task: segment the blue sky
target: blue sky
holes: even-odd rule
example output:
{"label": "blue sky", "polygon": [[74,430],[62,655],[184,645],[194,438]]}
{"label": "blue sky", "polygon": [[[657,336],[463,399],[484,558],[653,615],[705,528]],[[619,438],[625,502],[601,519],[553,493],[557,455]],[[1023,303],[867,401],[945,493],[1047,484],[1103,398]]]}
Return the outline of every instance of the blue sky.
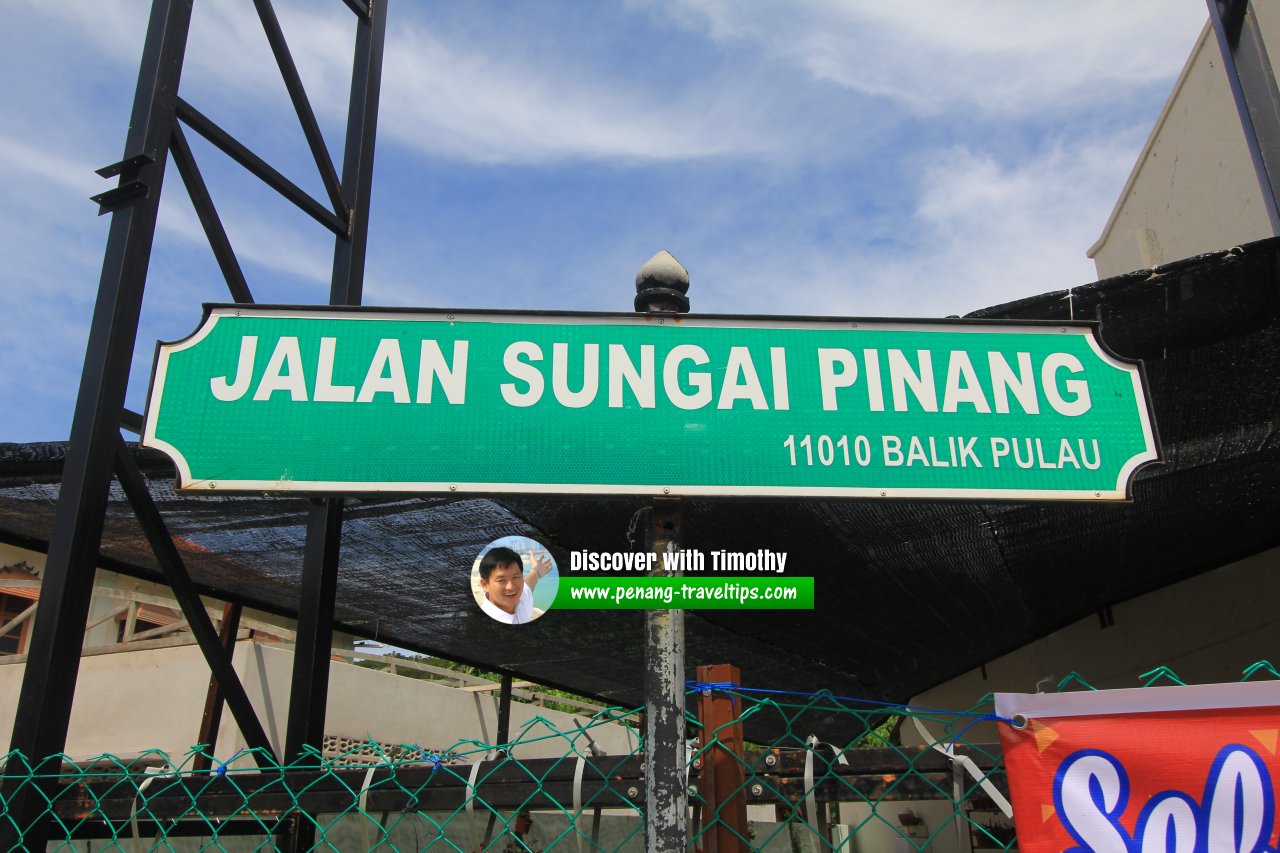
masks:
{"label": "blue sky", "polygon": [[[803,0],[628,0],[614,3],[391,0],[365,294],[367,305],[630,311],[635,270],[655,252],[667,248],[691,271],[693,309],[699,312],[940,317],[1095,280],[1085,249],[1095,240],[1208,14],[1197,0],[1043,3],[1008,0]],[[108,222],[86,198],[111,186],[92,171],[121,157],[149,4],[143,0],[1,1],[6,21],[4,125],[0,127],[0,442],[67,438]],[[181,95],[314,194],[324,197],[249,0],[198,0]],[[258,302],[325,302],[332,244],[325,231],[188,134]],[[142,410],[155,341],[182,338],[197,325],[202,301],[230,301],[173,167],[169,168],[128,404]],[[341,0],[277,0],[277,11],[337,161],[350,69],[352,17]]]}

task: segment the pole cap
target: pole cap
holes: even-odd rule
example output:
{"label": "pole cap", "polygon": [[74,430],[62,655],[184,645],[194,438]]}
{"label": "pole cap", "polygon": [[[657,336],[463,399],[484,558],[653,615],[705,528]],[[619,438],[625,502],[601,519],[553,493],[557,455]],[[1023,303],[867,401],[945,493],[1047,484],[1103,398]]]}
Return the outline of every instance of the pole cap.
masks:
{"label": "pole cap", "polygon": [[654,255],[641,267],[636,276],[636,286],[635,311],[648,313],[655,312],[680,313],[689,311],[688,289],[690,284],[689,273],[670,252],[663,250]]}

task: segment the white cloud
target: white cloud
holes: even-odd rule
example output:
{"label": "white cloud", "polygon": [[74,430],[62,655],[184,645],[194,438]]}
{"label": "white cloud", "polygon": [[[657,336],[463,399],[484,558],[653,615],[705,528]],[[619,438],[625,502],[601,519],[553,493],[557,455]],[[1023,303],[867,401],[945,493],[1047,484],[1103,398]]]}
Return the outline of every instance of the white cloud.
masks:
{"label": "white cloud", "polygon": [[[563,162],[569,160],[665,161],[725,156],[759,156],[777,146],[774,126],[763,113],[767,106],[745,86],[693,86],[684,94],[648,89],[628,76],[574,63],[569,53],[516,51],[491,32],[478,39],[457,36],[449,42],[431,32],[427,16],[407,4],[394,10],[396,19],[387,36],[379,135],[425,154],[483,164]],[[261,154],[263,144],[253,140],[264,131],[264,109],[271,117],[267,132],[302,140],[292,123],[292,112],[257,17],[247,4],[197,4],[182,82],[183,96]],[[353,31],[349,12],[337,2],[321,10],[310,4],[280,3],[277,13],[314,110],[324,120],[331,145],[339,147],[347,103]],[[112,35],[103,45],[118,57],[136,55],[139,49],[126,22],[139,20],[142,10],[127,0],[104,0],[100,6],[74,5],[51,12],[67,23],[95,33],[101,25]],[[544,26],[551,31],[556,25],[550,17]]]}
{"label": "white cloud", "polygon": [[589,70],[563,65],[533,65],[482,46],[448,44],[413,26],[400,32],[389,46],[384,99],[387,132],[403,143],[437,154],[480,163],[540,163],[567,159],[676,160],[724,156],[757,155],[770,146],[769,134],[757,127],[753,133],[734,133],[724,122],[725,98],[712,101],[690,95],[648,92],[611,81],[592,79]]}
{"label": "white cloud", "polygon": [[[818,94],[804,89],[803,75],[867,97],[884,98],[916,115],[1029,116],[1049,121],[1058,111],[1095,106],[1100,86],[1119,96],[1134,87],[1171,80],[1206,15],[1196,4],[1086,0],[1065,4],[988,0],[905,0],[896,3],[810,0],[781,4],[760,0],[632,0],[660,25],[675,24],[721,45],[746,47],[747,56],[703,50],[679,88],[649,80],[644,55],[657,44],[631,44],[618,32],[598,34],[619,49],[609,66],[597,54],[581,59],[557,42],[555,12],[529,33],[460,30],[442,33],[419,7],[398,6],[388,35],[380,132],[382,136],[428,155],[482,164],[537,164],[581,160],[642,162],[731,157],[796,160],[815,145],[832,146],[831,127],[874,126],[890,118],[872,104],[854,102],[809,109]],[[256,16],[247,4],[198,4],[182,91],[257,149],[251,137],[265,126],[300,147],[300,132],[280,119],[291,112]],[[281,24],[331,143],[340,144],[350,66],[351,20],[346,8],[279,2]],[[94,4],[54,4],[46,13],[104,38],[98,43],[120,59],[136,57],[144,11],[136,0],[103,0]],[[788,66],[803,77],[790,80]]]}
{"label": "white cloud", "polygon": [[819,242],[813,223],[798,215],[792,228],[763,244],[714,249],[694,287],[702,310],[845,316],[944,317],[1050,291],[1081,285],[1097,279],[1092,264],[1082,253],[1101,227],[1139,141],[1130,133],[1080,143],[1052,145],[1035,156],[1015,162],[1002,162],[987,152],[961,147],[948,150],[921,165],[914,206],[886,225],[892,236],[857,235],[857,223],[831,243]]}
{"label": "white cloud", "polygon": [[[1131,160],[1136,141],[1129,135],[1053,145],[1030,159],[1011,164],[1001,163],[986,153],[965,149],[953,150],[933,164],[925,173],[923,194],[916,215],[932,246],[925,259],[938,273],[933,277],[919,276],[926,289],[946,298],[951,312],[960,313],[1014,299],[1087,283],[1097,279],[1092,264],[1082,253],[1100,230]],[[885,280],[901,279],[903,270],[886,269]]]}
{"label": "white cloud", "polygon": [[[20,181],[31,181],[31,190],[57,188],[77,195],[84,193],[86,198],[90,191],[99,192],[112,186],[93,175],[89,161],[81,155],[68,155],[44,145],[36,146],[0,134],[0,162],[5,163],[5,171],[12,180],[20,174]],[[102,185],[94,185],[96,180]]]}
{"label": "white cloud", "polygon": [[810,0],[781,4],[760,0],[634,0],[635,4],[726,44],[743,44],[806,69],[814,77],[873,96],[886,98],[921,114],[981,112],[992,115],[1045,112],[1095,99],[1098,86],[1126,87],[1168,80],[1188,51],[1207,13],[1202,5],[1144,0],[1122,4],[1109,0],[1079,0],[1069,3],[1036,3],[1011,0],[901,0],[893,3]]}
{"label": "white cloud", "polygon": [[[384,77],[374,215],[383,217],[370,248],[368,293],[383,302],[495,307],[623,308],[633,270],[658,247],[670,247],[694,274],[694,307],[701,311],[912,316],[953,314],[1094,279],[1083,250],[1092,242],[1206,13],[1198,4],[948,0],[881,3],[827,0],[635,0],[630,9],[542,4],[500,14],[481,3],[426,5],[395,2]],[[145,0],[75,0],[21,6],[9,53],[0,60],[14,84],[9,127],[0,138],[1,186],[0,360],[14,365],[0,392],[25,423],[0,438],[59,435],[69,410],[106,235],[86,197],[110,186],[91,170],[119,158],[150,3]],[[182,94],[318,198],[324,197],[251,3],[198,2]],[[322,301],[332,248],[329,234],[280,200],[189,134],[256,295],[264,301]],[[148,292],[145,340],[189,332],[200,296],[227,298],[203,237],[171,171]],[[277,0],[278,13],[324,129],[339,159],[355,25],[343,3]]]}

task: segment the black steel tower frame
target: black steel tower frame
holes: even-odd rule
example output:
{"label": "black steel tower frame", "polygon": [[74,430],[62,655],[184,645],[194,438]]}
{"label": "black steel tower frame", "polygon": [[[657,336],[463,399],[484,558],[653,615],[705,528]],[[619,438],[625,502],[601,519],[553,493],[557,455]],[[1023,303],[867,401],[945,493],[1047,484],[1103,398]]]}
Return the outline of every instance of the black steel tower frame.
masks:
{"label": "black steel tower frame", "polygon": [[[124,154],[120,161],[97,171],[105,178],[118,178],[118,186],[93,198],[112,217],[42,584],[10,746],[38,772],[56,774],[62,761],[112,480],[118,480],[204,654],[221,695],[260,763],[305,762],[323,737],[343,513],[342,498],[312,499],[308,516],[296,648],[283,755],[276,755],[231,664],[228,646],[209,617],[120,430],[141,432],[142,418],[124,407],[165,171],[170,158],[189,195],[234,302],[252,303],[252,293],[185,135],[194,131],[332,233],[335,239],[329,305],[354,306],[361,304],[368,233],[372,177],[388,0],[342,0],[357,22],[341,174],[332,160],[270,0],[243,0],[253,3],[320,176],[326,200],[313,198],[178,94],[194,0],[153,0]],[[1280,229],[1280,96],[1249,0],[1207,0],[1274,231]],[[49,830],[47,793],[18,773],[4,778],[0,850],[44,849]],[[292,847],[307,848],[306,824],[299,819],[292,834]]]}
{"label": "black steel tower frame", "polygon": [[[166,165],[171,158],[189,195],[233,300],[249,304],[254,299],[183,130],[196,132],[333,233],[335,238],[329,305],[353,306],[361,303],[388,0],[342,0],[356,20],[353,65],[341,175],[336,170],[270,0],[252,0],[326,192],[326,204],[314,199],[178,95],[194,0],[153,0],[124,154],[121,161],[97,170],[105,178],[118,178],[118,186],[93,198],[112,217],[42,584],[10,746],[38,771],[58,772],[65,746],[112,479],[117,478],[178,600],[232,715],[260,763],[299,760],[323,738],[343,504],[337,497],[313,500],[308,520],[295,655],[284,756],[275,755],[167,529],[120,431],[140,432],[142,418],[124,407]],[[3,793],[8,818],[0,823],[0,849],[43,849],[48,833],[44,792],[7,776]]]}

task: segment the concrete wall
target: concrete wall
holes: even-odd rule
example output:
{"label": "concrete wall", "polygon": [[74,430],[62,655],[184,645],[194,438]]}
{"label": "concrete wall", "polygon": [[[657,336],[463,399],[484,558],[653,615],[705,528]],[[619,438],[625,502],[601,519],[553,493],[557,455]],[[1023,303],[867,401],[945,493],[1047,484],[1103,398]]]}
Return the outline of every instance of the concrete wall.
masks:
{"label": "concrete wall", "polygon": [[[209,676],[207,667],[194,644],[173,647],[92,655],[82,658],[66,752],[76,759],[107,753],[128,756],[156,748],[178,758],[196,742]],[[497,732],[497,692],[474,693],[333,661],[330,670],[329,709],[325,734],[392,744],[414,744],[441,752],[469,739],[491,744]],[[284,742],[293,654],[290,650],[252,643],[239,643],[233,663],[278,754]],[[577,728],[571,715],[521,703],[512,703],[511,736],[522,744],[513,750],[517,757],[557,757],[586,746],[580,735],[575,741],[556,733]],[[25,664],[0,662],[0,743],[7,747]],[[623,727],[612,723],[592,729],[592,738],[611,755],[635,750],[635,737]],[[215,754],[225,760],[246,746],[229,713],[225,711]]]}
{"label": "concrete wall", "polygon": [[[969,853],[971,841],[967,822],[963,817],[958,825],[951,802],[941,801],[896,801],[880,804],[874,811],[870,805],[845,803],[840,808],[841,831],[850,833],[846,847],[840,849],[860,853],[907,853],[922,849],[935,853]],[[904,826],[898,817],[904,813],[911,813],[919,822]],[[980,823],[991,818],[984,813],[974,815]]]}
{"label": "concrete wall", "polygon": [[[912,704],[934,708],[967,709],[988,692],[1037,693],[1037,686],[1048,692],[1074,671],[1098,688],[1140,687],[1139,676],[1160,666],[1169,666],[1188,683],[1226,683],[1240,681],[1242,669],[1263,658],[1280,666],[1280,620],[1274,603],[1280,588],[1280,549],[1274,549],[1112,607],[1114,624],[1103,629],[1097,616],[1090,616],[986,665],[986,676],[976,669],[912,698]],[[974,741],[994,741],[998,736],[993,726],[986,724],[973,728],[965,737]],[[913,727],[903,726],[903,743],[922,742]]]}
{"label": "concrete wall", "polygon": [[[1280,619],[1273,604],[1280,589],[1280,549],[1275,549],[1112,607],[1113,624],[1104,629],[1094,615],[986,664],[985,671],[976,669],[912,698],[910,704],[921,707],[956,710],[968,710],[988,693],[1054,691],[1059,681],[1075,671],[1096,688],[1138,687],[1142,674],[1166,665],[1189,683],[1239,682],[1243,669],[1264,658],[1280,666]],[[937,834],[926,849],[935,853],[969,853],[968,829],[958,834],[949,801],[885,802],[874,811],[867,805],[844,804],[840,821],[857,828],[852,850],[886,852],[910,849],[897,815],[909,809],[922,820],[923,837]],[[923,722],[931,741],[947,740],[946,722],[963,729],[969,718],[940,716]],[[970,728],[963,737],[969,742],[996,742],[999,736],[994,724],[984,723]],[[920,745],[927,741],[909,720],[900,730],[903,744]],[[974,811],[969,818],[979,825],[1008,823],[995,811]]]}
{"label": "concrete wall", "polygon": [[[1088,251],[1100,279],[1272,236],[1255,173],[1212,27],[1206,25],[1098,241]],[[1267,43],[1275,45],[1270,54],[1273,62],[1280,53],[1280,9],[1276,4],[1254,3]]]}

